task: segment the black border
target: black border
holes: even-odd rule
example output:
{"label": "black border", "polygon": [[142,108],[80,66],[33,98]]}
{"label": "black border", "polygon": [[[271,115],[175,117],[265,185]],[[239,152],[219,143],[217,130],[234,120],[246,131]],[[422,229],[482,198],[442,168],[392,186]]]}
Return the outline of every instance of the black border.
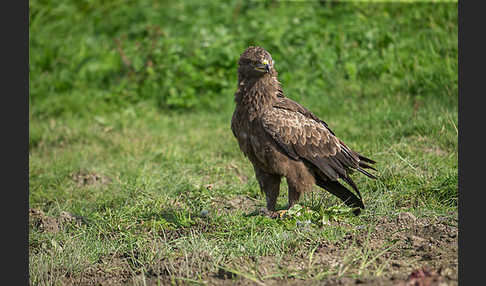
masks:
{"label": "black border", "polygon": [[482,277],[484,273],[484,259],[482,250],[486,237],[483,236],[484,223],[482,215],[485,200],[483,199],[485,191],[479,182],[484,176],[484,168],[479,165],[483,161],[478,156],[484,148],[482,135],[486,129],[484,116],[485,112],[483,102],[476,102],[483,99],[485,93],[484,88],[480,85],[486,81],[483,70],[485,63],[483,54],[486,49],[484,42],[484,20],[484,9],[470,4],[479,2],[458,0],[458,73],[459,103],[458,129],[459,133],[458,140],[458,175],[459,203],[458,207],[459,217],[458,256],[458,279],[459,285],[481,285]]}
{"label": "black border", "polygon": [[29,1],[12,1],[3,5],[1,21],[2,33],[1,49],[2,59],[2,97],[3,101],[1,113],[2,133],[2,185],[2,198],[3,202],[2,213],[2,241],[4,264],[2,268],[4,284],[15,285],[29,285],[29,252],[28,210],[29,150],[28,146],[29,136]]}

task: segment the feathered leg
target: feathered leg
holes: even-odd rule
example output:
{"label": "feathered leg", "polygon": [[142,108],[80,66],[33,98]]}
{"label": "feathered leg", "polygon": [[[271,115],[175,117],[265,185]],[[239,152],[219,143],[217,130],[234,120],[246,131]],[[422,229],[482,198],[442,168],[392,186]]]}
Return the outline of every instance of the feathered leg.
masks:
{"label": "feathered leg", "polygon": [[[288,189],[288,210],[292,207],[299,201],[301,194],[307,191],[312,188],[311,181],[303,179],[305,177],[294,177],[290,176],[285,179],[287,179]],[[280,217],[284,216],[287,210],[284,210],[278,213]]]}
{"label": "feathered leg", "polygon": [[270,174],[263,171],[257,168],[254,168],[256,177],[259,183],[261,190],[266,196],[267,210],[271,212],[275,211],[276,202],[278,198],[281,179],[281,175]]}
{"label": "feathered leg", "polygon": [[288,194],[288,198],[289,204],[288,208],[291,208],[294,204],[298,202],[301,194],[301,192],[299,192],[294,184],[289,184]]}

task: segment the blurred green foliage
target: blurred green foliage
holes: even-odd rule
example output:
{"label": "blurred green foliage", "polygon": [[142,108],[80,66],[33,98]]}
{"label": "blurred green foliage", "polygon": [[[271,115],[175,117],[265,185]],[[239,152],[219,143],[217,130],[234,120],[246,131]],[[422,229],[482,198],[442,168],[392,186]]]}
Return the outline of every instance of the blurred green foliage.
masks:
{"label": "blurred green foliage", "polygon": [[102,113],[135,103],[151,101],[161,107],[182,110],[193,109],[216,110],[231,103],[237,80],[237,62],[240,55],[248,45],[261,45],[273,55],[286,93],[294,99],[319,98],[323,95],[376,96],[384,97],[405,94],[419,98],[432,97],[457,105],[457,3],[341,3],[325,1],[173,1],[92,1],[66,0],[61,2],[44,0],[33,0],[29,2],[30,23],[29,64],[30,115],[40,119],[65,114],[89,115]]}

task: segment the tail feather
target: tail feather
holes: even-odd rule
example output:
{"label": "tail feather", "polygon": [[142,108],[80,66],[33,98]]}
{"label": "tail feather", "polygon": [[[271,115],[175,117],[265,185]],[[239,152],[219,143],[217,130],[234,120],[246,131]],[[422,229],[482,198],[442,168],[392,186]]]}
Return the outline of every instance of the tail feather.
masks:
{"label": "tail feather", "polygon": [[347,206],[354,208],[358,208],[354,212],[355,215],[358,215],[361,211],[360,209],[365,209],[362,199],[357,197],[357,196],[337,181],[326,181],[316,177],[316,183],[319,187],[323,188],[343,201]]}
{"label": "tail feather", "polygon": [[358,188],[352,179],[347,175],[343,177],[340,177],[348,184],[349,184],[358,195],[361,201],[362,199],[362,197],[360,193]]}
{"label": "tail feather", "polygon": [[378,170],[373,167],[365,163],[361,162],[359,162],[359,167],[370,169],[375,170],[373,171],[377,171]]}
{"label": "tail feather", "polygon": [[357,170],[362,173],[369,177],[369,178],[376,179],[376,178],[375,176],[371,174],[359,167],[358,166]]}
{"label": "tail feather", "polygon": [[359,171],[367,176],[371,178],[375,179],[377,178],[373,175],[364,170],[363,169],[363,168],[367,169],[371,169],[375,171],[377,171],[375,168],[363,162],[371,163],[369,164],[374,164],[377,162],[373,160],[359,154],[358,153],[358,157],[360,160],[358,164],[359,165],[357,169]]}
{"label": "tail feather", "polygon": [[373,160],[359,154],[358,155],[358,159],[359,157],[360,161],[364,161],[368,163],[374,164],[377,162]]}

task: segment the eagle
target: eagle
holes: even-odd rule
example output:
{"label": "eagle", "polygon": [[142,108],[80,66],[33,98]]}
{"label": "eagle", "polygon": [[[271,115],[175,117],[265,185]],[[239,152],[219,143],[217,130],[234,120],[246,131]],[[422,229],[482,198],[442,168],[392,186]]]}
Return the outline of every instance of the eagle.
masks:
{"label": "eagle", "polygon": [[[302,193],[309,192],[316,185],[336,196],[353,209],[353,214],[358,215],[365,206],[358,188],[349,175],[356,170],[371,178],[377,178],[364,169],[377,170],[369,164],[375,164],[375,161],[364,156],[351,149],[339,139],[326,123],[300,104],[285,96],[277,76],[272,55],[260,46],[250,46],[241,55],[238,62],[238,85],[234,96],[235,108],[231,121],[231,128],[241,150],[251,163],[261,190],[266,199],[266,214],[272,217],[280,215],[275,211],[276,201],[279,194],[281,179],[285,176],[288,186],[288,208],[292,207],[299,199]],[[341,179],[357,193],[352,192],[342,184]]]}

